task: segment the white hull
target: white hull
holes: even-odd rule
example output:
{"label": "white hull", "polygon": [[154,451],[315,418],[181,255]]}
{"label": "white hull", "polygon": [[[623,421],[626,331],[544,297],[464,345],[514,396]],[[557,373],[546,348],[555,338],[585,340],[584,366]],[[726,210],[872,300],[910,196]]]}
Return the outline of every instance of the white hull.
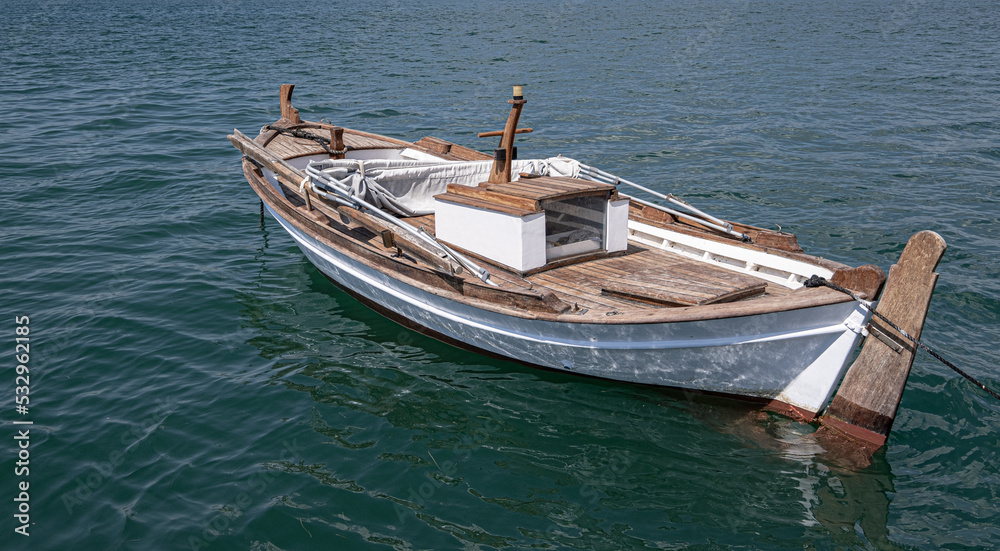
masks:
{"label": "white hull", "polygon": [[868,314],[856,301],[759,315],[687,322],[614,324],[576,323],[532,320],[489,311],[423,291],[355,261],[304,233],[269,207],[270,212],[292,236],[307,257],[321,271],[344,288],[434,333],[476,348],[537,366],[614,380],[775,400],[813,414],[823,409],[840,380],[861,335],[850,328],[864,327]]}

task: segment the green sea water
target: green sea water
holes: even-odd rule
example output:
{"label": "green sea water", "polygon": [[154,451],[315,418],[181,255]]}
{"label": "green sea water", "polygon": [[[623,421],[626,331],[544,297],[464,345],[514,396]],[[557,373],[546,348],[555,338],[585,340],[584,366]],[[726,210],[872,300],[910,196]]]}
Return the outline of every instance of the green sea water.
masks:
{"label": "green sea water", "polygon": [[[918,355],[889,443],[864,467],[827,453],[810,438],[815,429],[734,401],[545,372],[456,350],[388,322],[335,288],[309,264],[274,219],[261,219],[259,202],[242,177],[239,154],[224,138],[235,127],[249,134],[278,117],[277,87],[294,82],[301,116],[409,140],[431,135],[484,150],[495,146],[474,136],[504,123],[511,84],[524,83],[528,102],[521,122],[536,131],[518,139],[522,156],[567,155],[685,199],[720,217],[793,232],[808,252],[853,265],[872,263],[888,270],[911,234],[929,228],[949,242],[924,335],[930,346],[993,387],[1000,386],[997,345],[1000,340],[1000,13],[993,2],[726,0],[495,2],[138,2],[0,1],[0,162],[4,192],[0,197],[0,332],[8,342],[0,380],[0,548],[72,550],[541,549],[990,549],[1000,540],[1000,404],[928,356]],[[17,381],[17,337],[28,337],[28,381]]]}

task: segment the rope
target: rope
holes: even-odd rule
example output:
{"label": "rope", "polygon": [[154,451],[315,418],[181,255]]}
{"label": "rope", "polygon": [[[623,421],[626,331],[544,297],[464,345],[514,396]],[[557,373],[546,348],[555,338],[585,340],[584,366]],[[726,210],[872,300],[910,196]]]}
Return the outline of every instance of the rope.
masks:
{"label": "rope", "polygon": [[939,361],[995,398],[1000,400],[1000,395],[995,391],[965,372],[955,365],[915,338],[883,315],[871,308],[871,303],[862,299],[850,290],[835,284],[817,275],[813,275],[802,284],[806,287],[812,288],[824,286],[848,295],[860,303],[876,317],[880,319],[907,339]]}
{"label": "rope", "polygon": [[340,150],[334,150],[330,148],[331,139],[321,137],[299,129],[288,129],[276,127],[269,125],[265,125],[261,128],[261,132],[270,130],[278,133],[292,136],[297,138],[310,140],[316,142],[324,148],[330,155],[342,155],[347,152],[347,148]]}

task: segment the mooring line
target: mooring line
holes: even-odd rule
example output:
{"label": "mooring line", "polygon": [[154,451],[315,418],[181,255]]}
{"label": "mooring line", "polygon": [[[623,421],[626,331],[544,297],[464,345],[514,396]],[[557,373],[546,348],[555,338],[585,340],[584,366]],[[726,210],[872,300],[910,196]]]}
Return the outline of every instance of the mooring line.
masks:
{"label": "mooring line", "polygon": [[912,336],[893,322],[872,308],[869,303],[848,289],[835,284],[817,275],[813,275],[807,280],[803,282],[803,286],[812,288],[824,286],[848,295],[860,303],[875,316],[887,324],[893,329],[938,360],[998,400],[1000,400],[1000,394],[990,388],[964,371]]}

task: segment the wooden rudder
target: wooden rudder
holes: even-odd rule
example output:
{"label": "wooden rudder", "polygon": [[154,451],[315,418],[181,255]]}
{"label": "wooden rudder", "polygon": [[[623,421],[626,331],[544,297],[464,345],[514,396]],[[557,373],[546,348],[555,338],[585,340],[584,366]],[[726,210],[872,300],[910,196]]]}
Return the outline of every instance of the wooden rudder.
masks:
{"label": "wooden rudder", "polygon": [[[822,424],[877,446],[884,444],[891,429],[915,355],[916,345],[877,318],[873,318],[869,326],[870,335],[866,340],[858,357],[849,369],[833,400],[821,419]],[[935,232],[923,231],[914,235],[908,242],[897,264],[891,267],[885,289],[876,311],[890,320],[913,337],[919,339],[938,276],[934,271],[947,247],[945,241]]]}

